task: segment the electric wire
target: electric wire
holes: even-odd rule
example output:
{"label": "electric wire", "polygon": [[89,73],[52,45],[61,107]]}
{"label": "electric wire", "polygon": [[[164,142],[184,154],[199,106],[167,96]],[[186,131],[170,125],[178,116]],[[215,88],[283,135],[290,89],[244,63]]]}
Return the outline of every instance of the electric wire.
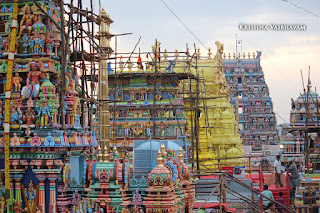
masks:
{"label": "electric wire", "polygon": [[303,11],[308,14],[313,16],[319,19],[320,21],[320,16],[317,15],[301,7],[300,6],[293,3],[287,0],[282,0],[282,1],[287,3]]}
{"label": "electric wire", "polygon": [[179,21],[195,38],[200,42],[203,47],[209,51],[208,49],[198,37],[185,25],[187,24],[184,24],[184,23],[173,11],[163,0],[160,0],[168,9]]}

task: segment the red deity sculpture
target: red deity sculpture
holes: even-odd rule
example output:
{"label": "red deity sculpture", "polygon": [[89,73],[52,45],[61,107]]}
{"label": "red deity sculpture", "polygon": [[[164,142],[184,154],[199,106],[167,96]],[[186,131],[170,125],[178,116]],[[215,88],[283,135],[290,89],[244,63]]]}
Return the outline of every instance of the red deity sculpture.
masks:
{"label": "red deity sculpture", "polygon": [[28,73],[27,80],[27,85],[22,88],[21,95],[22,96],[21,99],[23,100],[26,98],[32,97],[36,98],[38,96],[40,88],[40,84],[39,82],[40,78],[43,79],[45,78],[45,74],[41,72],[39,67],[37,63],[36,62],[32,62],[30,65],[30,72]]}
{"label": "red deity sculpture", "polygon": [[21,208],[22,201],[22,199],[18,205],[18,203],[16,200],[14,203],[14,207],[13,208],[15,213],[25,212],[25,210]]}

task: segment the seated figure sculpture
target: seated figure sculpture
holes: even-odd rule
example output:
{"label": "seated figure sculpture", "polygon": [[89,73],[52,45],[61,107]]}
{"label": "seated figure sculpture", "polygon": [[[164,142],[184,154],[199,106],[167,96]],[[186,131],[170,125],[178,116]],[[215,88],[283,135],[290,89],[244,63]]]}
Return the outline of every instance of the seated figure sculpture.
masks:
{"label": "seated figure sculpture", "polygon": [[40,78],[43,79],[45,78],[45,74],[41,72],[37,63],[35,62],[31,62],[30,67],[30,72],[28,73],[27,80],[27,85],[22,88],[21,93],[21,99],[23,100],[26,98],[31,98],[29,97],[37,98],[40,88],[40,84],[39,82]]}
{"label": "seated figure sculpture", "polygon": [[23,31],[24,30],[26,30],[28,33],[30,38],[33,23],[37,17],[35,17],[32,13],[30,6],[27,4],[25,7],[25,9],[26,13],[24,14],[20,23],[20,28],[19,35],[17,37],[17,41],[20,38]]}

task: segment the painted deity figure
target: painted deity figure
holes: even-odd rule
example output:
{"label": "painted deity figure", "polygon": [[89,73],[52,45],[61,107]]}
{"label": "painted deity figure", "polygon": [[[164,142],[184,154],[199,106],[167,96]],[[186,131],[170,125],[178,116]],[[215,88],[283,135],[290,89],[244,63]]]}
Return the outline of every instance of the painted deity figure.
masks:
{"label": "painted deity figure", "polygon": [[79,103],[76,108],[75,119],[74,123],[74,127],[81,127],[80,118],[81,112],[81,108]]}
{"label": "painted deity figure", "polygon": [[153,125],[153,124],[150,123],[150,121],[147,121],[149,122],[145,125],[146,129],[146,135],[149,136],[151,135],[151,129]]}
{"label": "painted deity figure", "polygon": [[53,39],[52,39],[49,31],[46,32],[45,43],[45,49],[46,55],[50,55],[52,51],[53,43]]}
{"label": "painted deity figure", "polygon": [[25,210],[21,208],[22,201],[22,199],[18,205],[18,203],[16,200],[14,203],[14,207],[13,208],[15,213],[18,213],[26,211]]}
{"label": "painted deity figure", "polygon": [[26,5],[26,13],[24,14],[20,23],[20,28],[19,35],[17,37],[17,41],[20,38],[23,31],[24,30],[26,30],[28,33],[30,38],[33,22],[35,22],[36,17],[33,15],[31,9],[29,5]]}
{"label": "painted deity figure", "polygon": [[13,92],[17,91],[15,92],[20,92],[21,88],[21,85],[22,79],[19,75],[19,73],[15,73],[15,75],[12,79],[12,88],[14,84],[15,90],[14,88]]}
{"label": "painted deity figure", "polygon": [[[8,52],[10,48],[11,34],[10,32],[6,39],[3,40],[2,44],[4,49],[3,52]],[[16,39],[15,46],[15,50],[18,49],[18,43]]]}
{"label": "painted deity figure", "polygon": [[40,51],[44,45],[44,40],[42,36],[37,32],[39,31],[35,31],[33,36],[32,36],[30,41],[29,42],[30,47],[33,48],[33,52],[35,55],[39,55],[40,53]]}
{"label": "painted deity figure", "polygon": [[41,128],[47,128],[48,122],[49,117],[53,117],[51,115],[51,109],[52,107],[50,103],[48,105],[48,101],[45,99],[43,99],[40,107],[37,103],[36,107],[38,112],[38,115],[36,116],[40,117],[41,115],[41,124],[40,122]]}
{"label": "painted deity figure", "polygon": [[137,136],[142,135],[143,131],[143,127],[137,123],[138,124],[136,124],[133,126],[131,128],[133,132],[133,134]]}
{"label": "painted deity figure", "polygon": [[45,29],[45,25],[43,24],[41,19],[41,15],[37,15],[39,16],[35,16],[35,22],[32,27],[41,34],[44,34]]}
{"label": "painted deity figure", "polygon": [[121,127],[125,129],[125,135],[129,135],[129,130],[130,126],[128,122],[127,122]]}
{"label": "painted deity figure", "polygon": [[18,108],[12,104],[10,108],[10,123],[11,125],[15,125],[16,123],[21,124],[22,124],[21,117],[22,119],[22,113],[20,109],[21,108]]}
{"label": "painted deity figure", "polygon": [[30,182],[27,189],[25,189],[24,185],[21,185],[22,191],[23,191],[23,195],[25,203],[27,210],[28,213],[34,213],[38,205],[38,186],[37,188],[31,180]]}
{"label": "painted deity figure", "polygon": [[26,122],[27,126],[31,128],[33,128],[36,126],[34,125],[35,119],[35,113],[33,109],[29,107],[26,111],[24,116],[23,117],[23,121]]}
{"label": "painted deity figure", "polygon": [[132,204],[139,207],[142,205],[142,200],[141,195],[140,195],[138,190],[136,190],[135,195],[133,197]]}
{"label": "painted deity figure", "polygon": [[44,73],[41,72],[39,67],[37,63],[36,62],[32,62],[30,65],[30,72],[28,73],[27,80],[27,85],[22,88],[21,95],[22,96],[21,99],[23,100],[26,98],[34,97],[35,98],[38,96],[40,88],[40,84],[39,82],[40,78],[43,79],[45,79],[45,77]]}
{"label": "painted deity figure", "polygon": [[72,203],[77,204],[80,202],[81,202],[81,196],[76,189],[75,192],[73,196]]}
{"label": "painted deity figure", "polygon": [[159,136],[160,136],[164,137],[165,135],[165,130],[167,126],[166,124],[165,124],[161,121],[158,131],[159,131]]}

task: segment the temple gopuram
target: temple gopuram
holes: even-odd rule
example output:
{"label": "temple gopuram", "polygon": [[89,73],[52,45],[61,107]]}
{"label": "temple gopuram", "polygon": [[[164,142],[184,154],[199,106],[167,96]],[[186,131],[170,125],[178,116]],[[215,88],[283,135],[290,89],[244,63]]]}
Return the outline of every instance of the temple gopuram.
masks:
{"label": "temple gopuram", "polygon": [[210,48],[207,57],[201,57],[200,48],[196,53],[196,60],[192,60],[192,66],[187,68],[188,64],[184,61],[176,61],[177,72],[185,73],[189,71],[199,77],[199,85],[184,79],[184,88],[191,87],[191,92],[185,92],[184,96],[189,107],[190,105],[190,100],[199,100],[198,107],[198,113],[189,112],[187,115],[189,125],[191,126],[195,116],[198,116],[199,122],[199,141],[198,146],[195,142],[194,154],[194,159],[198,159],[200,169],[205,170],[217,170],[219,166],[238,166],[245,161],[243,157],[244,153],[242,146],[242,141],[238,133],[237,124],[233,112],[234,110],[230,102],[230,90],[227,84],[223,71],[223,44],[217,41],[217,52],[213,58]]}
{"label": "temple gopuram", "polygon": [[[285,134],[284,133],[283,150],[283,161],[286,165],[290,160],[295,160],[299,168],[306,168],[310,172],[314,172],[314,170],[320,170],[319,163],[320,161],[318,155],[320,153],[319,146],[320,146],[318,133],[319,121],[317,118],[319,113],[319,106],[320,96],[315,92],[311,90],[311,82],[309,79],[308,86],[308,90],[303,93],[295,100],[291,98],[290,123],[290,127],[284,128]],[[308,134],[308,145],[305,140],[306,134],[306,127],[309,127]],[[305,158],[306,152],[309,154],[309,158],[308,162],[305,162]]]}
{"label": "temple gopuram", "polygon": [[269,90],[265,80],[263,71],[260,64],[261,58],[261,52],[258,51],[256,56],[254,52],[251,57],[250,52],[247,57],[247,59],[245,54],[237,56],[234,54],[232,59],[230,54],[226,57],[224,54],[223,68],[228,86],[230,87],[231,99],[232,106],[236,108],[235,114],[239,116],[237,119],[239,123],[239,133],[241,136],[244,145],[252,146],[253,150],[261,150],[262,145],[271,145],[279,143],[279,137],[276,128],[276,119],[274,114],[272,101],[269,95]]}
{"label": "temple gopuram", "polygon": [[[120,124],[118,140],[106,139],[100,134],[98,139],[94,131],[89,131],[93,119],[88,114],[89,108],[83,105],[83,93],[82,80],[72,62],[75,58],[70,57],[71,50],[67,49],[62,53],[62,44],[60,11],[52,1],[18,3],[1,3],[0,59],[1,71],[0,120],[0,212],[26,212],[30,213],[59,212],[149,212],[156,207],[160,213],[162,206],[172,206],[171,200],[175,199],[174,205],[178,204],[177,211],[168,208],[168,212],[192,212],[194,192],[187,164],[189,142],[187,136],[184,135],[186,123],[184,111],[178,107],[184,105],[177,85],[182,77],[175,75],[170,67],[159,83],[153,76],[151,63],[141,76],[125,78],[121,85],[113,88],[111,75],[110,88],[118,93],[121,87],[121,95],[130,94],[126,112],[119,104],[119,112],[114,111],[111,117],[121,118],[125,112],[129,115],[121,122],[114,120],[115,125]],[[132,138],[139,139],[141,160],[150,161],[149,170],[138,177],[132,174]],[[102,9],[100,18],[102,43],[103,48],[110,50],[108,29],[112,21]],[[155,150],[155,160],[144,158],[147,150]],[[155,138],[152,142],[153,149],[146,148],[143,144],[149,144],[150,137]],[[144,109],[143,106],[151,106],[154,100],[157,110]],[[100,70],[103,77],[108,77],[109,68]],[[101,108],[107,117],[109,112],[104,109],[109,104],[101,104]],[[125,90],[127,85],[133,86],[134,92]],[[159,149],[163,160],[156,160]],[[162,84],[158,89],[152,91],[153,85]],[[119,130],[109,128],[112,136]],[[151,118],[159,115],[158,121]],[[64,64],[63,53],[66,53]],[[144,73],[152,75],[146,77]],[[144,168],[143,162],[139,165]],[[107,61],[103,60],[102,65]]]}
{"label": "temple gopuram", "polygon": [[[152,171],[156,162],[157,152],[161,144],[165,144],[168,149],[173,149],[177,153],[180,147],[184,150],[185,160],[187,164],[189,156],[188,152],[191,148],[185,111],[185,105],[181,91],[180,84],[181,80],[190,77],[194,77],[190,74],[182,74],[174,72],[174,66],[167,61],[154,65],[154,58],[143,64],[141,61],[141,54],[136,57],[137,62],[132,63],[131,58],[121,56],[118,64],[111,68],[111,64],[109,64],[109,100],[114,103],[109,103],[110,115],[110,147],[117,148],[121,157],[128,155],[131,163],[132,161],[134,171]],[[157,56],[155,45],[152,52],[147,54],[150,58],[152,53]],[[160,45],[159,41],[156,45]]]}
{"label": "temple gopuram", "polygon": [[[72,180],[84,183],[85,177],[86,157],[95,152],[93,148],[98,145],[94,134],[87,129],[80,117],[86,113],[81,110],[80,100],[78,92],[79,86],[78,75],[67,60],[65,68],[65,88],[61,83],[61,33],[58,27],[61,25],[60,12],[53,2],[2,3],[0,15],[1,19],[0,48],[1,79],[0,86],[1,93],[0,100],[1,119],[0,132],[0,166],[1,172],[0,185],[3,190],[5,184],[10,184],[8,190],[1,194],[1,213],[5,208],[9,212],[18,212],[20,207],[30,213],[37,212],[56,212],[61,205],[59,200],[61,196],[66,196],[65,190]],[[64,101],[61,105],[61,98],[62,90],[64,90]],[[8,157],[4,153],[6,147],[10,148]],[[71,167],[83,165],[71,171]],[[8,143],[6,141],[6,135],[10,137]],[[50,14],[51,20],[44,14]],[[65,124],[61,123],[63,117]]]}

